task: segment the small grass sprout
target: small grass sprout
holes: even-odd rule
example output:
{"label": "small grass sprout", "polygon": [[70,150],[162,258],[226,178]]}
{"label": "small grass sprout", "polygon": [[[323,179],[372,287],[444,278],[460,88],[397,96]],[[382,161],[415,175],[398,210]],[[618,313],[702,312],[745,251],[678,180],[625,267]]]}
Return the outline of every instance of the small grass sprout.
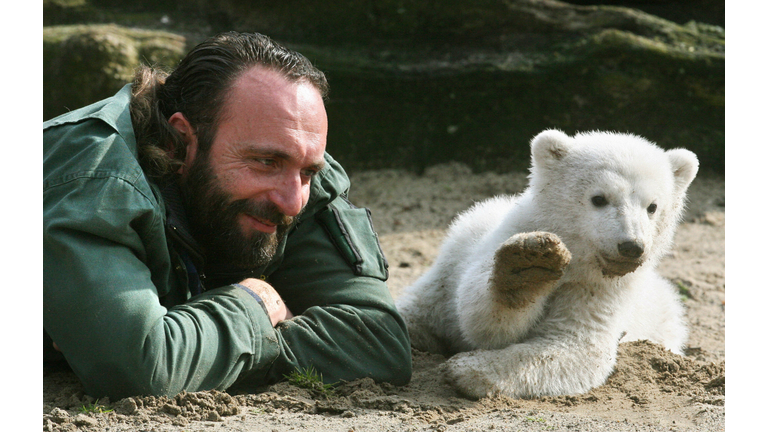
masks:
{"label": "small grass sprout", "polygon": [[694,297],[692,295],[690,289],[690,288],[683,283],[677,280],[676,284],[681,300],[684,302]]}
{"label": "small grass sprout", "polygon": [[334,384],[326,384],[323,382],[322,375],[317,372],[313,366],[306,368],[300,368],[285,376],[289,383],[298,387],[307,389],[314,393],[327,397],[333,396],[334,392],[333,388]]}
{"label": "small grass sprout", "polygon": [[[534,423],[540,423],[543,425],[547,424],[545,419],[543,419],[545,418],[528,416],[524,420],[524,421]],[[545,427],[544,425],[544,430],[554,430],[554,426],[550,425],[546,425]]]}
{"label": "small grass sprout", "polygon": [[87,404],[82,405],[78,410],[82,413],[108,413],[113,411],[113,409],[108,407],[104,405],[99,404],[98,398],[95,402]]}

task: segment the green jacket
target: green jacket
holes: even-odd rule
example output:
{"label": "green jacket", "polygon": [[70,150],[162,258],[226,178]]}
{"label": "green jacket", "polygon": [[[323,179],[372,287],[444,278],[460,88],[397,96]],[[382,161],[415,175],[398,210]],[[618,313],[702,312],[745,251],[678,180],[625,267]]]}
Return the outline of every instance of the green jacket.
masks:
{"label": "green jacket", "polygon": [[[295,369],[314,367],[328,383],[367,377],[404,386],[411,378],[410,340],[386,285],[387,267],[367,210],[353,207],[346,199],[349,181],[342,167],[326,153],[327,167],[313,179],[308,205],[269,265],[246,275],[206,275],[204,261],[185,229],[184,216],[172,187],[162,190],[145,176],[137,160],[137,147],[129,114],[130,86],[125,86],[116,96],[44,122],[44,359],[63,355],[91,396],[118,398],[137,394],[172,395],[184,390],[226,389],[236,383],[256,386],[276,382]],[[263,277],[276,288],[296,317],[273,328],[260,300],[235,283],[249,276]],[[200,279],[203,293],[192,295]],[[51,349],[54,340],[62,353]]]}

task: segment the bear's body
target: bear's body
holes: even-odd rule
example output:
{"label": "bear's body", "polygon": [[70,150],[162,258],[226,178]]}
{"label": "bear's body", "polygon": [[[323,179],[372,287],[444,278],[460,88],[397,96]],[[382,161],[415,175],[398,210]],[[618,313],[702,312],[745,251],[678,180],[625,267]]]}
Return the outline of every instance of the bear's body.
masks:
{"label": "bear's body", "polygon": [[699,168],[694,153],[680,149],[666,151],[634,135],[595,132],[570,136],[549,129],[532,140],[532,164],[529,187],[517,197],[501,196],[477,204],[454,220],[433,267],[402,294],[396,303],[408,325],[414,348],[454,356],[445,363],[446,378],[463,393],[474,398],[499,393],[515,397],[579,394],[603,383],[614,368],[619,342],[647,339],[680,354],[688,337],[677,289],[655,272],[658,261],[668,252],[684,208],[686,190]]}

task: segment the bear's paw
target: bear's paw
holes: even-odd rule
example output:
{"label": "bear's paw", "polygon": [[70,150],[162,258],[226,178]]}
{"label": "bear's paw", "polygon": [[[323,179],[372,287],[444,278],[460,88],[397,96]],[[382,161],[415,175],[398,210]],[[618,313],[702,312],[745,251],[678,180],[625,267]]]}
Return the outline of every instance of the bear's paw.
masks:
{"label": "bear's paw", "polygon": [[493,367],[489,364],[483,361],[482,352],[478,351],[456,354],[440,366],[440,371],[444,378],[445,382],[454,388],[459,393],[463,396],[472,399],[477,399],[502,393],[496,384],[500,379]]}
{"label": "bear's paw", "polygon": [[557,235],[546,232],[517,233],[503,243],[495,252],[493,273],[491,285],[498,299],[510,307],[524,307],[548,292],[562,276],[571,259],[571,254]]}

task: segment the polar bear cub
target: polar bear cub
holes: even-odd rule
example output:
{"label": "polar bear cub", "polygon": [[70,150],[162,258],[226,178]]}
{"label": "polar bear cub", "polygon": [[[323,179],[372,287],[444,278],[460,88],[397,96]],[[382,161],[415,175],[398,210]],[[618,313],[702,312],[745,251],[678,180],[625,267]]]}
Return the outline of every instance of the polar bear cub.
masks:
{"label": "polar bear cub", "polygon": [[495,394],[522,397],[580,394],[604,383],[615,365],[618,343],[646,339],[660,344],[676,353],[681,353],[687,338],[684,311],[675,288],[655,271],[658,262],[669,250],[684,207],[687,188],[698,172],[698,160],[692,152],[683,149],[665,150],[636,135],[601,132],[582,133],[571,137],[557,130],[546,130],[531,140],[532,160],[528,188],[519,196],[500,196],[481,202],[458,216],[452,223],[434,265],[398,298],[397,305],[408,325],[413,347],[423,351],[453,355],[444,365],[447,380],[463,394],[476,398]]}

